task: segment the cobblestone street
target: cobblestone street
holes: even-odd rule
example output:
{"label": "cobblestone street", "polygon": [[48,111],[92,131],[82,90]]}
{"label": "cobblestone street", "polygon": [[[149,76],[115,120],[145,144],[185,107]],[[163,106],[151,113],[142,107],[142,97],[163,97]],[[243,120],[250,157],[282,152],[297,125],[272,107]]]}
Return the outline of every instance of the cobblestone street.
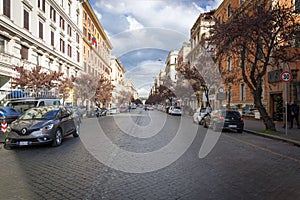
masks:
{"label": "cobblestone street", "polygon": [[[187,129],[182,125],[185,129],[185,134],[192,134],[193,129],[197,130],[194,140],[185,152],[175,161],[165,167],[156,170],[143,173],[130,173],[114,169],[100,162],[95,153],[90,151],[91,147],[87,147],[86,138],[93,140],[92,135],[98,132],[92,129],[97,119],[95,118],[85,119],[81,128],[81,138],[67,137],[60,147],[54,148],[48,146],[16,148],[11,150],[0,149],[0,165],[1,181],[0,185],[1,199],[107,199],[221,199],[297,199],[300,194],[300,148],[290,144],[245,133],[239,134],[228,132],[222,134],[210,153],[205,157],[200,159],[198,155],[205,136],[210,132],[195,124],[189,118],[176,116],[168,116],[164,113],[156,111],[149,111],[137,110],[133,112],[116,116],[108,116],[99,118],[99,124],[103,131],[111,141],[125,151],[144,153],[158,151],[171,142],[176,136],[180,121],[187,122],[191,128]],[[127,126],[127,130],[121,130],[123,120],[129,119],[141,127],[146,126],[151,135],[151,130],[155,130],[156,120],[161,119],[164,125],[158,133],[148,138],[133,137],[134,131],[139,129]],[[118,158],[113,151],[111,157]],[[125,134],[130,129],[132,135]],[[160,163],[159,159],[152,162]]]}

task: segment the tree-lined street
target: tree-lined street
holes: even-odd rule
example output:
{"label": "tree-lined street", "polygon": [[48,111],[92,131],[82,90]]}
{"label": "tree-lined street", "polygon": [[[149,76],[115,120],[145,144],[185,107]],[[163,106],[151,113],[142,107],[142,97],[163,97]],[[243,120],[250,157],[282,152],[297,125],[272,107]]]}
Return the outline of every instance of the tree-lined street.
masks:
{"label": "tree-lined street", "polygon": [[[206,134],[214,134],[192,122],[191,118],[184,116],[171,116],[159,111],[145,111],[140,108],[129,113],[123,113],[116,115],[97,118],[90,118],[84,119],[80,138],[66,138],[61,146],[56,148],[51,148],[47,146],[18,148],[11,150],[0,149],[0,169],[2,181],[0,186],[1,198],[6,199],[297,199],[300,193],[299,189],[300,185],[300,151],[299,147],[290,144],[245,133],[239,134],[232,132],[222,133],[216,144],[207,156],[200,159],[198,155]],[[164,168],[143,173],[129,173],[108,167],[91,155],[97,151],[91,152],[87,146],[87,134],[90,140],[95,140],[101,129],[96,130],[92,127],[100,127],[113,144],[127,152],[150,153],[163,149],[175,138],[180,122],[185,123],[191,127],[184,130],[184,134],[193,134],[192,130],[198,129],[192,143],[184,154],[177,160]],[[157,130],[157,120],[162,120],[163,129]],[[146,126],[149,131],[142,134],[136,131]],[[111,159],[119,159],[116,152],[112,152]],[[125,124],[129,119],[131,126]],[[152,162],[160,163],[159,159]],[[152,130],[158,131],[155,135]],[[110,163],[118,163],[116,160]],[[99,154],[108,152],[98,152]]]}

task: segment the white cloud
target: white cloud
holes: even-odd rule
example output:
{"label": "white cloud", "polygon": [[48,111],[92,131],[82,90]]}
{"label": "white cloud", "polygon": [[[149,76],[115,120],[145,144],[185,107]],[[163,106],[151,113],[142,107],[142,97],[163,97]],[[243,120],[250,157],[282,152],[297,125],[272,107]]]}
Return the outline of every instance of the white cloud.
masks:
{"label": "white cloud", "polygon": [[[112,54],[119,57],[133,51],[147,49],[156,49],[163,50],[168,52],[172,50],[179,49],[184,41],[188,41],[190,36],[190,30],[200,14],[201,13],[217,8],[223,0],[199,0],[195,1],[191,0],[186,1],[162,0],[91,0],[94,4],[95,12],[110,39],[113,46]],[[158,66],[156,62],[150,60],[157,60],[157,59],[145,57],[145,61],[143,62],[132,60],[130,64],[137,67],[127,72],[126,76],[134,80],[136,88],[140,91],[140,95],[146,91],[149,92],[149,85],[153,85],[153,77],[158,75],[159,71],[163,66]],[[123,65],[127,69],[131,66]]]}
{"label": "white cloud", "polygon": [[145,27],[141,24],[134,18],[132,16],[128,16],[127,18],[129,25],[129,31],[133,30],[138,29],[144,28]]}
{"label": "white cloud", "polygon": [[149,93],[149,89],[143,88],[139,88],[141,89],[137,89],[138,95],[141,97],[148,97]]}

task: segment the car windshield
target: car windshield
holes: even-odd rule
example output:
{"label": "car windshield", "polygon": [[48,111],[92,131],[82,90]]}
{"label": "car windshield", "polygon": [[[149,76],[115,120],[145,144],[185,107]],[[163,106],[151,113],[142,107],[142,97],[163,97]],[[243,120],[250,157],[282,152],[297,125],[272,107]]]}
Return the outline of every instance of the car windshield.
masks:
{"label": "car windshield", "polygon": [[28,110],[22,114],[19,118],[20,119],[26,120],[37,119],[44,119],[46,120],[55,118],[59,110],[58,108],[48,107],[41,107],[37,108],[33,108]]}

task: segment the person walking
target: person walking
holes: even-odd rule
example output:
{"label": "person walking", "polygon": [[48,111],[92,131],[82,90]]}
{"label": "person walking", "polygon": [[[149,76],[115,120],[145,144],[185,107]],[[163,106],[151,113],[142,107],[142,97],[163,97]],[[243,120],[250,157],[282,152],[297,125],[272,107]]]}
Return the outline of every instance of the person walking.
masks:
{"label": "person walking", "polygon": [[291,106],[291,115],[290,128],[293,128],[293,122],[295,118],[298,127],[300,130],[299,121],[299,107],[296,103],[295,100]]}

